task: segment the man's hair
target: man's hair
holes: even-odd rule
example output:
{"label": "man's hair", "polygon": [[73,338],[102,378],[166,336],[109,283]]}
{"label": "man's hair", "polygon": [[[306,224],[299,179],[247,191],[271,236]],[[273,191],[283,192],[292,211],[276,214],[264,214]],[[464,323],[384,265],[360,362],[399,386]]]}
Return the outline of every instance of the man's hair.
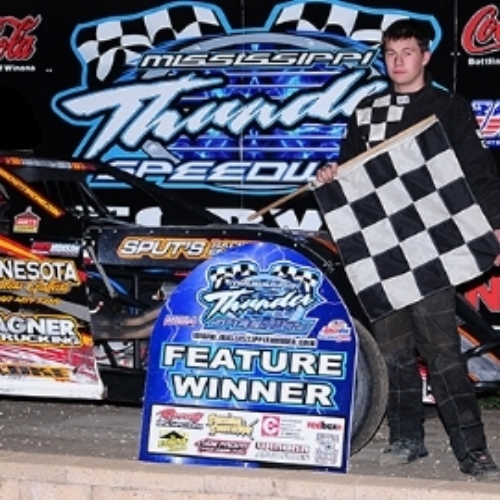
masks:
{"label": "man's hair", "polygon": [[393,22],[384,32],[382,38],[382,45],[384,49],[387,41],[393,41],[405,39],[415,38],[422,52],[429,51],[430,49],[430,42],[434,34],[429,23],[411,19],[404,19]]}

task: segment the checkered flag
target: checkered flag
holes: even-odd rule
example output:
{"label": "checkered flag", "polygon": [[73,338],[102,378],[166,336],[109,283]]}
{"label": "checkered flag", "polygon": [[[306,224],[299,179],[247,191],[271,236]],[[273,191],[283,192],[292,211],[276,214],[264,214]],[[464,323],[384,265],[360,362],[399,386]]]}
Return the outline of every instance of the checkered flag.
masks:
{"label": "checkered flag", "polygon": [[315,192],[329,230],[338,247],[350,281],[369,317],[373,320],[418,301],[424,297],[447,287],[461,284],[481,274],[492,266],[500,248],[492,229],[475,200],[467,183],[455,154],[438,119],[433,116],[358,156],[341,167],[336,181],[319,187]]}
{"label": "checkered flag", "polygon": [[277,264],[271,268],[269,274],[278,277],[297,283],[302,287],[304,294],[312,296],[319,283],[320,279],[318,273],[315,272],[308,269],[301,269],[289,264]]}
{"label": "checkered flag", "polygon": [[273,31],[298,32],[302,31],[334,34],[372,45],[380,44],[383,31],[396,20],[409,18],[409,15],[402,13],[388,13],[382,9],[378,12],[374,9],[365,9],[359,6],[350,6],[344,3],[332,1],[305,1],[300,3],[288,4],[279,12],[272,23]]}
{"label": "checkered flag", "polygon": [[208,276],[208,280],[209,284],[213,290],[218,290],[227,287],[229,281],[234,280],[238,280],[257,275],[258,271],[257,265],[253,263],[238,263],[231,265],[225,265],[215,266],[209,269]]}
{"label": "checkered flag", "polygon": [[144,15],[124,18],[106,19],[93,24],[80,27],[76,33],[76,46],[79,57],[86,68],[87,82],[90,86],[101,85],[112,82],[137,60],[145,52],[156,47],[160,44],[177,40],[196,38],[211,35],[225,33],[222,24],[213,8],[187,3],[176,3],[172,6],[149,12]]}

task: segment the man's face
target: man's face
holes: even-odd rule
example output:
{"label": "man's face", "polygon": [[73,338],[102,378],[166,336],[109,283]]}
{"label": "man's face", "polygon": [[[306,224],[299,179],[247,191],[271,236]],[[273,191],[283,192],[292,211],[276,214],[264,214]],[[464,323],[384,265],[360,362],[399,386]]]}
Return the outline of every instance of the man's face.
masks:
{"label": "man's face", "polygon": [[425,81],[424,74],[424,70],[430,58],[430,52],[426,51],[422,52],[415,38],[407,38],[409,39],[391,40],[386,41],[384,54],[386,67],[389,77],[394,84],[396,92],[405,93],[414,92],[420,90],[423,86]]}

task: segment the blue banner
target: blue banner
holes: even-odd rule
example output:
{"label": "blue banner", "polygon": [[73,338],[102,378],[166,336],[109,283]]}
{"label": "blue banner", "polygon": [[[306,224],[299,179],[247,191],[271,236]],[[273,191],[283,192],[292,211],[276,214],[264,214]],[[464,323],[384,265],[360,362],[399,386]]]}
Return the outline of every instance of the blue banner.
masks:
{"label": "blue banner", "polygon": [[345,472],[349,455],[350,427],[356,357],[356,336],[352,321],[342,299],[330,281],[305,257],[291,249],[268,243],[252,243],[224,252],[200,265],[177,287],[162,310],[152,335],[144,405],[140,458],[147,461],[245,466],[258,466],[264,463],[288,464]]}

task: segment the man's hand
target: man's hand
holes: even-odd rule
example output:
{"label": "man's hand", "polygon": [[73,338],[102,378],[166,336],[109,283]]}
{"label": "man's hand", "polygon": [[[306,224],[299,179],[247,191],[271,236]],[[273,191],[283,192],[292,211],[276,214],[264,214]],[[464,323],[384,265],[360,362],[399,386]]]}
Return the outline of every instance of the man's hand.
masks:
{"label": "man's hand", "polygon": [[329,183],[333,181],[337,175],[338,169],[338,164],[334,162],[326,164],[317,171],[316,176],[317,180],[323,183]]}
{"label": "man's hand", "polygon": [[[500,244],[500,229],[496,229],[495,231],[494,229],[494,233],[496,237]],[[494,262],[495,267],[496,266],[500,266],[500,253],[496,258]]]}

